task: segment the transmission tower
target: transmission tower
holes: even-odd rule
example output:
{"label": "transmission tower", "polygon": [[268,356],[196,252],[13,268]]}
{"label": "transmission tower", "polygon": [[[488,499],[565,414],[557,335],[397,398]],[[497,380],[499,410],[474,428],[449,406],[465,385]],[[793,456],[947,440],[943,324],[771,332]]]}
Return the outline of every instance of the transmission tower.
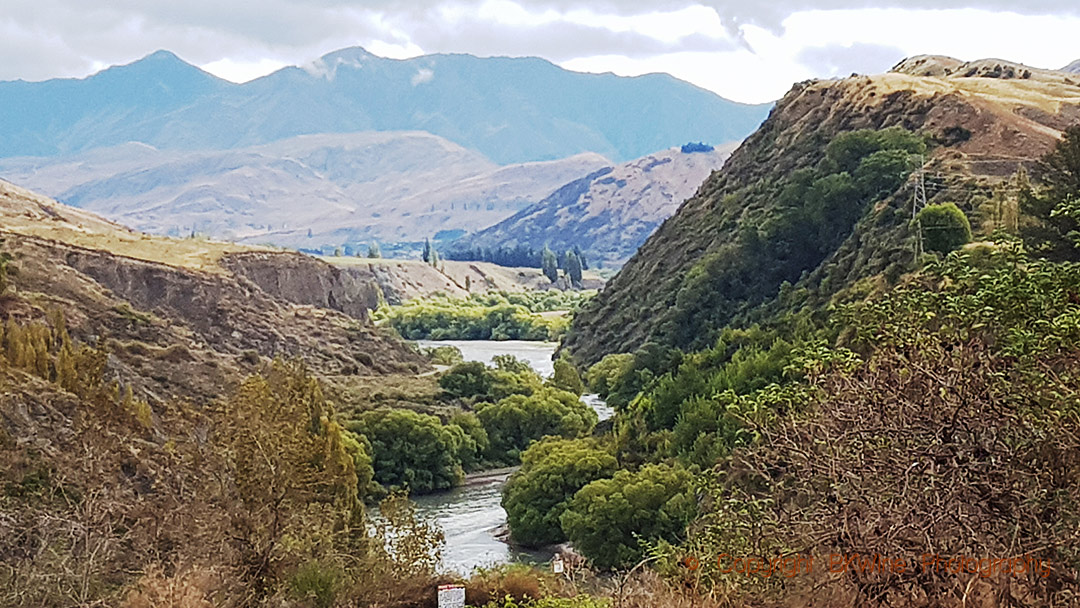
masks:
{"label": "transmission tower", "polygon": [[919,214],[927,205],[927,200],[925,184],[925,161],[923,155],[917,155],[915,159],[918,166],[915,172],[914,179],[914,190],[912,207],[913,209],[913,225],[915,230],[914,251],[914,260],[917,265],[923,254],[923,232],[920,221],[918,218]]}

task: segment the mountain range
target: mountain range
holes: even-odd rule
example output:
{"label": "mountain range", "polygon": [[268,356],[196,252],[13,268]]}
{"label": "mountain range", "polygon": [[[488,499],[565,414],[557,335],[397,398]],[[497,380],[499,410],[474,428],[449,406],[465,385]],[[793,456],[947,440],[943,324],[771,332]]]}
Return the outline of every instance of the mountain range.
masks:
{"label": "mountain range", "polygon": [[565,184],[611,163],[599,154],[587,153],[554,161],[498,166],[481,154],[424,132],[368,132],[364,133],[305,135],[242,149],[193,151],[161,150],[138,142],[96,149],[61,158],[28,157],[0,159],[0,175],[13,182],[143,231],[176,236],[192,232],[235,241],[314,249],[352,243],[415,241],[444,232],[454,234],[492,225]]}
{"label": "mountain range", "polygon": [[59,79],[42,82],[0,81],[0,157],[65,155],[138,141],[163,150],[237,149],[308,134],[372,131],[426,131],[481,153],[500,164],[559,159],[590,151],[621,162],[689,141],[728,142],[742,139],[760,123],[771,106],[738,104],[662,73],[630,78],[606,74],[575,73],[538,58],[475,57],[468,55],[432,55],[403,60],[380,58],[360,48],[347,48],[324,56],[305,67],[288,67],[244,84],[229,83],[187,63],[168,51],[160,51],[127,65],[109,68],[84,79]]}
{"label": "mountain range", "polygon": [[736,145],[728,144],[720,147],[689,145],[662,151],[613,167],[606,167],[562,187],[543,200],[524,209],[490,228],[462,237],[451,249],[497,249],[524,246],[538,250],[546,246],[555,251],[578,249],[584,252],[591,264],[617,267],[627,260],[661,223],[676,212],[679,206],[693,195],[710,174],[721,167]]}

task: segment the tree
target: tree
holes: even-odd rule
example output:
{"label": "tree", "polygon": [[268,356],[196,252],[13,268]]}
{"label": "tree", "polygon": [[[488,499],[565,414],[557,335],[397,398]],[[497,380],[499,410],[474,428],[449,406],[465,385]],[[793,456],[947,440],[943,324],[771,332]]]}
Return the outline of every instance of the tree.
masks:
{"label": "tree", "polygon": [[[6,293],[8,286],[9,265],[13,258],[7,251],[0,251],[0,296],[2,296]],[[0,246],[4,245],[4,240],[0,238]]]}
{"label": "tree", "polygon": [[491,390],[494,380],[490,370],[482,362],[470,361],[457,364],[440,377],[438,381],[441,388],[453,397],[464,398],[487,395]]}
{"label": "tree", "polygon": [[593,440],[569,440],[549,438],[533,445],[522,455],[522,467],[511,476],[503,490],[502,505],[506,511],[512,538],[517,542],[527,546],[539,546],[565,541],[566,537],[561,526],[560,517],[577,491],[593,481],[613,475],[618,465],[614,456],[598,447]]}
{"label": "tree", "polygon": [[548,278],[550,282],[555,283],[558,279],[558,262],[556,256],[546,245],[541,254],[542,258],[541,268],[544,275]]}
{"label": "tree", "polygon": [[430,263],[432,250],[431,245],[429,239],[425,238],[424,245],[422,252],[422,260],[426,263]]}
{"label": "tree", "polygon": [[584,385],[577,371],[567,357],[561,357],[554,361],[554,372],[551,379],[548,382],[549,386],[563,390],[579,396],[584,393]]}
{"label": "tree", "polygon": [[574,252],[569,252],[567,256],[566,272],[570,279],[573,286],[580,288],[582,283],[582,265],[580,260]]}
{"label": "tree", "polygon": [[969,221],[964,213],[953,203],[928,205],[915,217],[922,232],[925,250],[946,254],[970,242],[972,235]]}
{"label": "tree", "polygon": [[437,249],[432,248],[430,252],[430,264],[434,267],[438,269],[440,260]]}
{"label": "tree", "polygon": [[1033,219],[1021,229],[1021,234],[1031,250],[1052,259],[1076,261],[1080,260],[1080,171],[1080,126],[1074,126],[1066,130],[1062,140],[1039,162],[1036,175],[1045,187],[1037,193],[1019,183],[1020,189],[1021,209]]}
{"label": "tree", "polygon": [[406,490],[417,493],[423,493],[450,488],[461,481],[463,474],[461,464],[457,457],[459,446],[455,444],[455,436],[434,416],[401,409],[380,408],[362,413],[357,420],[349,423],[348,430],[366,437],[371,446],[375,481],[390,490]]}
{"label": "tree", "polygon": [[561,527],[573,546],[599,568],[630,567],[643,557],[643,542],[666,541],[672,543],[678,542],[696,513],[696,502],[692,489],[692,475],[684,469],[662,465],[649,465],[635,473],[625,470],[617,471],[613,478],[594,480],[577,492],[560,518]]}
{"label": "tree", "polygon": [[378,243],[374,240],[370,245],[367,252],[367,257],[375,259],[381,258],[381,250]]}
{"label": "tree", "polygon": [[481,404],[476,413],[487,431],[490,443],[489,460],[514,465],[521,453],[533,442],[549,435],[567,438],[581,437],[591,432],[598,420],[594,410],[580,401],[579,397],[565,391],[551,388],[544,388],[531,395],[511,395],[493,404]]}
{"label": "tree", "polygon": [[337,247],[334,251],[334,256],[337,257],[342,257],[343,255],[343,251],[341,247]]}

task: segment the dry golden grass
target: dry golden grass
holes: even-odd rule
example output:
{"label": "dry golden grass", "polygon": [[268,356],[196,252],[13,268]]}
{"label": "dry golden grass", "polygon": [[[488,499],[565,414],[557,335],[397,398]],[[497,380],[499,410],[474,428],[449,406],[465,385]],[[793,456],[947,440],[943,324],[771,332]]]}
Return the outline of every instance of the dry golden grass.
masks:
{"label": "dry golden grass", "polygon": [[224,253],[259,250],[261,248],[203,239],[180,239],[144,234],[106,220],[91,213],[61,204],[53,200],[0,180],[0,223],[5,231],[30,236],[49,239],[84,248],[103,250],[126,257],[200,271],[222,274],[227,272],[217,264]]}

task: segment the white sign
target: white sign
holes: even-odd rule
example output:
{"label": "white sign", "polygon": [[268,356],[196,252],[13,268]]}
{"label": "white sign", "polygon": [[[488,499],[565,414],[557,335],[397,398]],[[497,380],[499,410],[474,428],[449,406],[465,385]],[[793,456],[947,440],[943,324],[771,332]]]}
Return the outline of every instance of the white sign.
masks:
{"label": "white sign", "polygon": [[559,556],[555,556],[552,561],[552,569],[553,573],[558,574],[562,574],[564,571],[564,560]]}
{"label": "white sign", "polygon": [[454,584],[456,585],[440,585],[438,588],[438,608],[465,608],[465,589],[464,585]]}

